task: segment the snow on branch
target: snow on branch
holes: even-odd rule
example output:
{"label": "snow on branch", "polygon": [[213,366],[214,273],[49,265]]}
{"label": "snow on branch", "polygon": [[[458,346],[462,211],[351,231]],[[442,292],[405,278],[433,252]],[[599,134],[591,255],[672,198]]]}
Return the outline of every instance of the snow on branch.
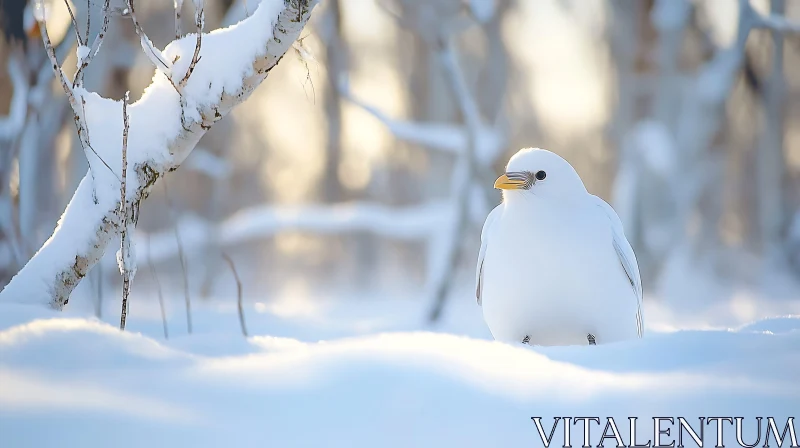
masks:
{"label": "snow on branch", "polygon": [[[405,207],[390,207],[368,203],[358,203],[338,205],[302,206],[260,206],[240,211],[222,223],[218,227],[198,218],[185,218],[176,224],[180,230],[182,244],[189,250],[202,247],[212,232],[218,232],[220,246],[239,244],[271,236],[283,231],[305,231],[317,234],[334,234],[363,232],[398,240],[424,240],[437,237],[435,229],[445,229],[452,219],[453,209],[451,201],[440,201]],[[179,250],[173,230],[153,234],[137,236],[137,253],[156,262],[175,257]],[[153,241],[148,247],[147,240]]]}
{"label": "snow on branch", "polygon": [[172,64],[168,62],[160,50],[157,49],[142,28],[136,16],[135,9],[134,0],[127,0],[129,12],[135,30],[140,39],[140,44],[144,53],[157,70],[161,70],[165,74],[167,78],[173,85],[177,90],[177,88],[172,81]]}
{"label": "snow on branch", "polygon": [[199,61],[200,57],[199,55],[202,43],[202,39],[204,23],[204,0],[196,0],[196,10],[195,23],[197,28],[196,37],[196,43],[194,52],[189,66],[185,74],[181,79],[179,83],[179,88],[184,89],[196,66]]}
{"label": "snow on branch", "polygon": [[[78,51],[78,69],[74,78],[73,87],[82,87],[84,74],[85,70],[99,51],[103,40],[107,32],[109,23],[109,8],[110,0],[105,0],[103,6],[103,22],[101,30],[96,36],[90,48],[86,47],[88,40],[90,29],[87,23],[86,41],[81,43],[80,34],[77,28],[77,24],[74,25],[76,29],[76,33],[79,42]],[[91,16],[90,11],[87,10],[87,21]],[[65,0],[65,3],[70,3]]]}
{"label": "snow on branch", "polygon": [[[392,118],[377,108],[357,98],[344,86],[339,86],[340,94],[349,101],[371,115],[383,124],[398,139],[406,142],[423,146],[431,149],[460,154],[464,153],[469,143],[469,131],[465,126],[441,123],[409,121]],[[483,165],[490,165],[502,151],[505,143],[503,134],[497,130],[486,126],[478,122],[476,161]]]}
{"label": "snow on branch", "polygon": [[[178,168],[206,131],[234,107],[243,102],[264,79],[300,34],[318,0],[264,0],[252,15],[235,26],[205,34],[194,71],[183,89],[177,90],[173,81],[157,73],[139,100],[127,108],[129,116],[129,135],[127,144],[126,203],[123,208],[120,195],[123,121],[119,117],[121,106],[118,101],[104,98],[79,86],[72,88],[58,63],[46,32],[44,17],[40,15],[43,40],[54,71],[70,100],[81,140],[90,150],[87,154],[91,168],[79,185],[51,237],[0,294],[0,301],[17,301],[45,304],[60,310],[66,305],[72,291],[104,253],[109,243],[121,233],[126,219],[136,225],[140,203],[146,199],[157,180],[168,172]],[[183,74],[188,71],[196,48],[196,39],[187,36],[168,45],[162,53],[173,66],[174,72]]]}

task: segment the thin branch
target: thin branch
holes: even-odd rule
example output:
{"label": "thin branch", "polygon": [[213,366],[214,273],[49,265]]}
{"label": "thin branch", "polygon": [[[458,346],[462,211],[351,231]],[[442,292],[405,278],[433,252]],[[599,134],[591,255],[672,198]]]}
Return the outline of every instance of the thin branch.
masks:
{"label": "thin branch", "polygon": [[123,281],[121,318],[120,323],[120,329],[124,331],[126,321],[131,280],[130,270],[128,264],[130,256],[130,242],[128,231],[129,218],[128,214],[126,189],[127,185],[127,147],[129,128],[129,121],[127,111],[127,104],[129,100],[129,92],[126,92],[123,101],[122,107],[124,124],[122,150],[122,165],[121,194],[120,207],[122,221],[121,238],[121,248],[120,267],[122,271]]}
{"label": "thin branch", "polygon": [[191,61],[186,73],[179,83],[179,87],[181,91],[184,89],[188,81],[194,70],[197,63],[200,59],[199,55],[201,47],[204,22],[204,0],[199,0],[199,4],[197,9],[195,19],[196,17],[195,23],[197,28],[196,43],[194,53]]}
{"label": "thin branch", "polygon": [[172,65],[164,60],[161,51],[154,47],[151,41],[142,28],[136,17],[134,6],[134,0],[126,0],[132,21],[136,32],[140,39],[140,43],[145,54],[151,62],[156,68],[161,69],[170,81],[172,84],[171,75]]}
{"label": "thin branch", "polygon": [[242,284],[234,264],[231,258],[224,252],[221,254],[229,266],[234,276],[236,282],[237,288],[237,303],[239,319],[242,333],[245,337],[248,337],[248,333],[246,327],[242,299]]}
{"label": "thin branch", "polygon": [[65,4],[69,13],[72,22],[75,29],[76,39],[79,45],[83,45],[85,44],[80,34],[79,28],[77,24],[77,21],[71,7],[69,0],[64,0],[64,4]]}
{"label": "thin branch", "polygon": [[152,253],[150,243],[151,237],[148,235],[147,241],[148,253],[147,259],[151,274],[156,285],[157,292],[159,301],[160,309],[162,319],[163,329],[165,339],[168,339],[168,327],[165,310],[162,288],[150,254]]}
{"label": "thin branch", "polygon": [[[187,325],[187,330],[189,334],[192,334],[191,300],[190,296],[188,278],[187,265],[184,252],[179,228],[177,224],[177,220],[175,220],[174,230],[174,234],[178,249],[178,253],[182,274],[183,285],[185,297],[185,302]],[[174,213],[175,209],[174,204],[169,193],[168,186],[165,178],[164,181],[164,190],[169,209]]]}
{"label": "thin branch", "polygon": [[[103,7],[103,23],[100,31],[93,41],[92,45],[87,54],[85,54],[79,62],[79,66],[74,78],[73,87],[82,87],[85,70],[99,51],[101,47],[104,38],[107,32],[109,23],[109,16],[110,0],[105,0]],[[89,24],[87,20],[87,26],[86,43],[88,43],[89,32],[88,28]],[[87,8],[87,16],[90,16],[90,9]]]}
{"label": "thin branch", "polygon": [[[36,18],[41,33],[43,42],[54,73],[59,80],[67,96],[74,115],[74,119],[80,141],[84,150],[88,147],[113,174],[114,172],[108,164],[89,144],[88,128],[85,123],[83,107],[83,102],[79,105],[73,89],[70,86],[66,76],[58,61],[47,30],[44,12]],[[43,0],[36,0],[38,7],[44,11],[44,7]]]}
{"label": "thin branch", "polygon": [[[91,26],[91,0],[87,0],[86,10],[87,20],[86,33],[85,42],[88,42],[90,34]],[[76,28],[77,30],[77,26],[76,24]]]}
{"label": "thin branch", "polygon": [[[83,108],[83,99],[81,99],[80,108],[72,86],[70,87],[68,80],[56,57],[55,50],[52,44],[47,31],[43,0],[34,0],[38,3],[36,7],[42,9],[42,13],[36,16],[37,22],[48,57],[54,74],[59,80],[68,98],[69,103],[73,113],[78,135],[84,152],[87,148],[91,150],[106,167],[116,176],[116,175],[109,165],[91,146],[89,142],[88,128],[85,121],[85,116]],[[98,51],[102,39],[99,35],[100,41],[96,38],[94,46],[96,43]],[[107,7],[109,0],[106,0]]]}
{"label": "thin branch", "polygon": [[36,8],[41,8],[42,12],[35,15],[42,39],[55,76],[60,82],[68,98],[70,105],[75,113],[79,111],[77,102],[73,91],[69,84],[68,80],[58,61],[47,30],[45,12],[45,6],[43,0],[36,0]]}
{"label": "thin branch", "polygon": [[[201,116],[202,120],[192,121],[188,130],[174,125],[172,120],[155,120],[150,128],[132,132],[157,133],[164,136],[167,144],[157,148],[135,148],[138,158],[131,168],[137,179],[135,191],[127,193],[135,215],[140,203],[146,199],[154,186],[168,172],[177,169],[191,152],[198,140],[210,126],[248,98],[269,74],[300,34],[318,0],[291,0],[283,3],[283,7],[273,13],[270,7],[261,8],[246,21],[252,25],[233,28],[227,32],[204,37],[214,39],[222,46],[236,45],[242,37],[257,39],[258,43],[247,51],[237,52],[233,60],[237,64],[248,65],[253,68],[242,74],[240,82],[227,86],[219,99],[207,104],[193,103],[192,114]],[[79,184],[51,238],[12,279],[0,293],[0,302],[16,302],[39,303],[60,310],[66,305],[73,290],[100,259],[109,245],[121,232],[118,197],[114,190],[108,191],[106,183],[94,185],[94,172],[90,171]],[[175,98],[164,84],[152,83],[148,95],[142,98],[130,111],[132,124],[137,122],[136,114],[150,114],[163,110],[158,105],[166,96]],[[99,98],[86,105],[88,114],[102,113],[101,103],[110,104],[111,100]],[[229,79],[227,71],[210,70],[208,74],[212,81]],[[255,26],[271,27],[271,32],[249,35],[247,30]],[[80,106],[74,101],[70,104],[77,116]],[[57,63],[54,68],[57,77],[62,76]],[[86,139],[83,130],[79,128],[79,136]]]}

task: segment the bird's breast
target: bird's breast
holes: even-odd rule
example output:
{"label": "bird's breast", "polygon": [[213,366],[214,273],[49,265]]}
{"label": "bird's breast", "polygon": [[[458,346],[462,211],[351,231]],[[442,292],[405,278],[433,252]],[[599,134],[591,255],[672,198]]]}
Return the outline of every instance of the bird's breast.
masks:
{"label": "bird's breast", "polygon": [[555,207],[549,210],[533,207],[516,209],[509,207],[499,218],[488,245],[484,265],[483,305],[485,318],[496,338],[498,331],[507,332],[509,336],[501,339],[518,339],[521,335],[536,335],[540,339],[574,327],[577,332],[589,330],[606,314],[619,312],[615,308],[617,302],[623,304],[622,299],[611,299],[612,305],[608,306],[608,296],[623,292],[627,301],[630,290],[622,289],[625,285],[613,247],[610,227],[590,208],[583,210],[571,210]]}

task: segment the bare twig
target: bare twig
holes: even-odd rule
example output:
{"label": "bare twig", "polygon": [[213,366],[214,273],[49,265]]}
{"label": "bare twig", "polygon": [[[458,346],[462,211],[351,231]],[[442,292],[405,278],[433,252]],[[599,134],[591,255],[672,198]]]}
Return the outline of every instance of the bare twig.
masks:
{"label": "bare twig", "polygon": [[204,22],[204,0],[198,0],[197,8],[195,18],[195,22],[197,29],[196,43],[193,56],[189,66],[185,74],[178,84],[181,91],[184,89],[190,77],[194,70],[197,63],[200,59],[200,55],[199,55],[201,47]]}
{"label": "bare twig", "polygon": [[134,0],[126,0],[131,18],[136,32],[140,39],[141,46],[145,54],[155,67],[163,71],[166,76],[170,81],[177,88],[172,81],[171,76],[171,64],[164,60],[160,51],[153,46],[152,42],[146,34],[138,21],[136,17],[134,6]]}
{"label": "bare twig", "polygon": [[[54,74],[59,81],[68,97],[70,105],[77,115],[79,112],[78,104],[73,91],[69,84],[68,80],[58,61],[46,27],[45,6],[43,0],[34,0],[38,3],[36,7],[42,9],[41,15],[35,15],[42,38],[44,46],[52,67]],[[81,133],[81,129],[79,127],[79,137]]]}
{"label": "bare twig", "polygon": [[221,254],[229,266],[234,276],[236,282],[237,288],[237,303],[239,318],[242,334],[246,337],[248,337],[248,333],[246,328],[243,308],[242,297],[242,285],[236,269],[234,264],[232,260],[227,254],[223,252]]}
{"label": "bare twig", "polygon": [[[101,30],[95,38],[89,51],[83,58],[81,61],[73,81],[73,87],[83,87],[83,79],[85,70],[99,51],[106,33],[107,33],[109,22],[109,8],[110,0],[105,0],[103,6],[103,22]],[[87,25],[86,42],[80,45],[88,44],[89,30],[89,23],[87,18]],[[87,4],[87,16],[90,16],[90,10]],[[78,33],[76,25],[76,34]]]}
{"label": "bare twig", "polygon": [[129,123],[127,111],[127,105],[129,98],[129,92],[126,92],[122,103],[124,124],[122,150],[122,166],[121,197],[120,208],[122,220],[121,239],[121,248],[120,267],[122,271],[123,281],[121,318],[120,323],[120,329],[124,331],[126,322],[128,303],[128,298],[130,290],[131,278],[128,262],[130,251],[130,241],[128,233],[128,214],[126,188],[127,184],[126,180],[127,164],[127,145],[129,129]]}
{"label": "bare twig", "polygon": [[[86,33],[85,42],[89,42],[88,41],[90,35],[91,25],[91,0],[87,0],[86,11],[87,20]],[[77,30],[77,26],[76,24],[76,28]]]}
{"label": "bare twig", "polygon": [[[175,237],[178,248],[178,252],[182,273],[183,284],[185,296],[185,302],[188,334],[192,334],[191,300],[190,296],[188,278],[187,265],[177,220],[175,220],[174,231]],[[164,190],[169,209],[174,213],[174,205],[169,193],[166,179],[164,179]]]}
{"label": "bare twig", "polygon": [[[77,24],[77,21],[71,7],[69,0],[64,0],[64,4],[66,5],[68,11],[75,29],[76,38],[79,45],[84,45],[85,43],[81,37],[79,28]],[[88,16],[88,10],[87,13]]]}
{"label": "bare twig", "polygon": [[[89,140],[88,128],[85,121],[85,116],[83,108],[83,98],[79,103],[74,91],[58,61],[46,27],[46,19],[43,12],[41,15],[37,15],[36,18],[42,37],[43,42],[55,76],[58,78],[68,98],[69,103],[73,113],[79,139],[85,152],[88,147],[108,169],[116,176],[115,172],[108,164],[90,145]],[[39,8],[44,9],[43,0],[35,0]],[[97,49],[99,50],[101,40],[96,39]],[[110,0],[106,0],[107,5]]]}
{"label": "bare twig", "polygon": [[[0,301],[13,301],[24,300],[29,303],[38,303],[61,310],[68,302],[71,293],[103,255],[109,245],[121,232],[117,194],[98,199],[99,188],[108,184],[95,185],[92,171],[81,181],[51,238],[0,292]],[[193,104],[192,112],[203,119],[191,121],[187,129],[172,126],[167,120],[156,124],[157,131],[168,137],[166,146],[152,150],[159,155],[136,163],[132,168],[137,178],[136,188],[127,194],[135,217],[139,204],[146,199],[154,186],[166,173],[179,167],[193,149],[199,139],[211,125],[244,101],[268,75],[299,35],[318,1],[314,0],[294,0],[285,2],[275,14],[253,15],[247,21],[262,20],[264,26],[273,28],[271,33],[251,37],[258,41],[259,51],[242,53],[236,60],[253,66],[235,85],[228,85],[218,99],[209,104]],[[136,121],[136,113],[151,113],[147,106],[163,99],[164,86],[154,82],[152,86],[154,95],[140,99],[141,108],[131,108],[131,125]],[[236,45],[239,37],[247,38],[246,26],[215,36],[220,42]],[[50,64],[62,84],[72,94],[71,89],[57,64]],[[227,71],[209,71],[212,80],[227,79]],[[71,98],[71,107],[77,116],[82,112],[75,98]],[[87,114],[92,115],[94,102],[87,104]],[[152,128],[132,132],[154,132]],[[37,10],[35,15],[43,23],[43,19]],[[100,98],[107,105],[111,100]]]}
{"label": "bare twig", "polygon": [[148,253],[147,259],[151,274],[156,285],[162,319],[163,329],[165,339],[168,339],[168,327],[165,310],[162,288],[154,265],[152,261],[150,243],[151,237],[148,235],[147,241]]}

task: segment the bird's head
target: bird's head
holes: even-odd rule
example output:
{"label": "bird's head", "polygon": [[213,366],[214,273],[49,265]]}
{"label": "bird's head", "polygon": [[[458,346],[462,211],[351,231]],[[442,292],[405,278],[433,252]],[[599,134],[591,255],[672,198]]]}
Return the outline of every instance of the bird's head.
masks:
{"label": "bird's head", "polygon": [[494,188],[503,190],[504,198],[509,198],[519,195],[526,195],[530,193],[537,196],[567,197],[587,192],[580,177],[571,165],[564,159],[558,155],[547,150],[536,148],[525,148],[517,152],[508,162],[506,172],[495,181]]}

